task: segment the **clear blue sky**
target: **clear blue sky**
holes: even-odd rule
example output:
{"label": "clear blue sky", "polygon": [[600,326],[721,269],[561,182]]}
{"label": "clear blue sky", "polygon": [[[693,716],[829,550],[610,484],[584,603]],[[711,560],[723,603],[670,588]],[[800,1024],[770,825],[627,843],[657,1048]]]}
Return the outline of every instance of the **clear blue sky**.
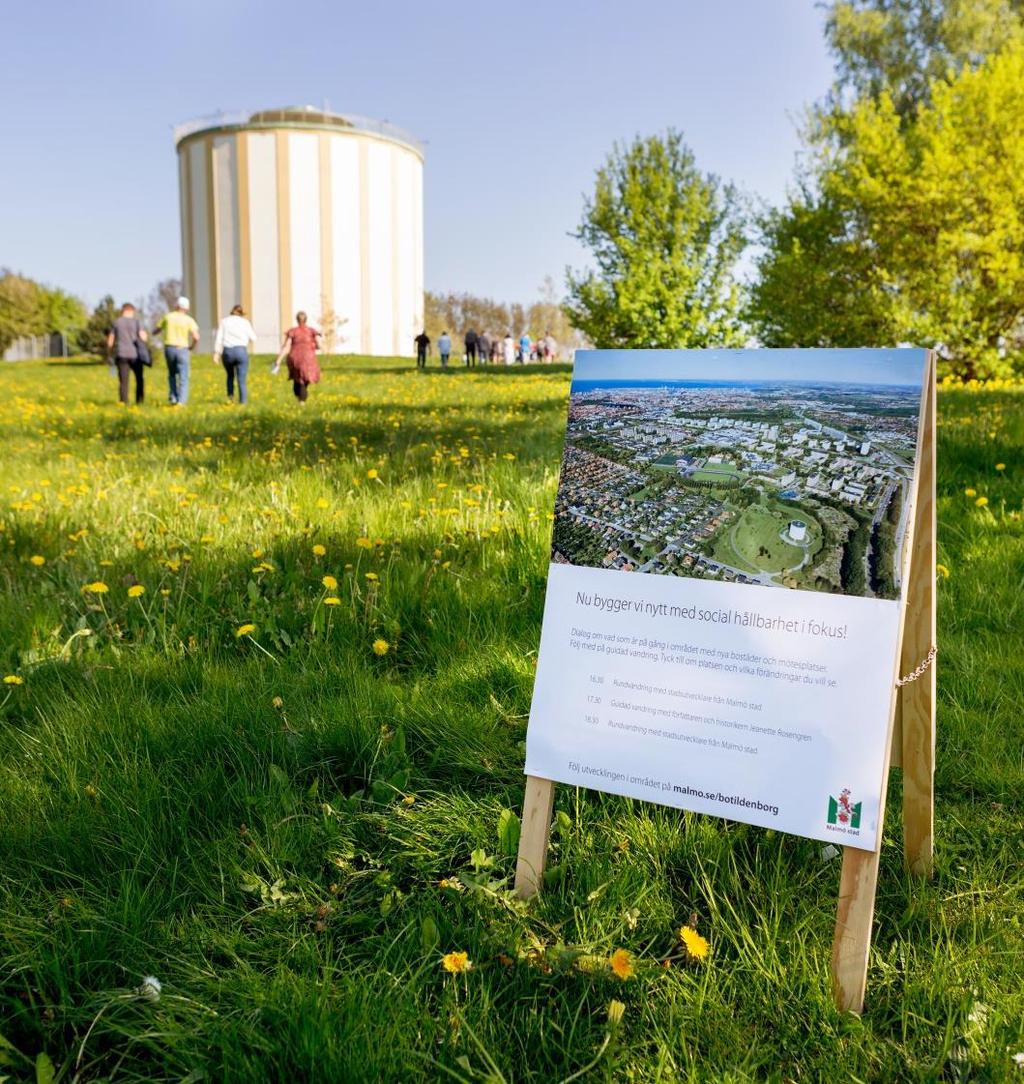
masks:
{"label": "clear blue sky", "polygon": [[913,348],[898,349],[846,349],[704,350],[576,351],[574,380],[685,380],[706,379],[711,372],[716,380],[832,381],[877,385],[922,386],[927,351]]}
{"label": "clear blue sky", "polygon": [[812,0],[661,0],[626,4],[597,0],[523,1],[514,5],[397,0],[379,4],[308,0],[178,0],[173,4],[54,0],[4,5],[0,77],[0,264],[77,293],[91,303],[108,291],[119,298],[143,296],[159,278],[180,273],[176,160],[170,131],[175,123],[221,110],[247,110],[307,103],[389,120],[425,140],[426,286],[434,290],[465,290],[509,301],[533,301],[546,273],[562,288],[566,264],[581,265],[585,255],[571,237],[596,169],[615,142],[677,126],[695,151],[699,165],[772,202],[780,201],[792,176],[802,110],[825,93],[833,74],[821,33],[823,14]]}

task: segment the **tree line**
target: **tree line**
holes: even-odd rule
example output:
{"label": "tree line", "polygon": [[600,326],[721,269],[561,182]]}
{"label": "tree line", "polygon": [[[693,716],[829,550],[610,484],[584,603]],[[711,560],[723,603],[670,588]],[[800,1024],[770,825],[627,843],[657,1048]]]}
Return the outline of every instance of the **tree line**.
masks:
{"label": "tree line", "polygon": [[[59,334],[64,337],[68,354],[89,354],[99,356],[104,354],[107,333],[120,312],[121,304],[108,294],[90,310],[81,299],[60,288],[41,283],[9,269],[0,269],[0,356],[20,337]],[[157,283],[146,298],[135,301],[136,310],[145,323],[152,324],[164,313],[172,309],[182,290],[181,280],[169,277]]]}

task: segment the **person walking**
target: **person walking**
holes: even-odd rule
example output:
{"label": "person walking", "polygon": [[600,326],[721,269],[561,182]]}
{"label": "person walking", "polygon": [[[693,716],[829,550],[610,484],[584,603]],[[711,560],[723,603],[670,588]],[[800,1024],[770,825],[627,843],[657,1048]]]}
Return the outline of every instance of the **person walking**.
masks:
{"label": "person walking", "polygon": [[451,339],[446,330],[444,330],[441,335],[438,341],[438,346],[441,365],[442,368],[447,368],[452,346]]}
{"label": "person walking", "polygon": [[122,405],[128,406],[129,374],[135,374],[135,404],[142,405],[144,398],[144,364],[137,344],[147,342],[148,336],[140,321],[132,304],[125,303],[107,335],[106,342],[108,356],[115,366],[119,380],[119,400]]}
{"label": "person walking", "polygon": [[470,328],[466,333],[464,339],[466,359],[465,361],[466,367],[474,367],[477,363],[478,336],[474,329]]}
{"label": "person walking", "polygon": [[515,360],[516,349],[514,340],[511,331],[508,331],[502,343],[503,351],[503,361],[506,366],[514,364]]}
{"label": "person walking", "polygon": [[321,370],[316,354],[321,344],[321,335],[319,330],[309,327],[307,314],[300,310],[296,315],[297,324],[286,332],[282,347],[272,369],[273,374],[278,373],[282,361],[287,357],[288,373],[293,385],[293,392],[299,403],[304,404],[308,401],[308,384],[320,382]]}
{"label": "person walking", "polygon": [[545,360],[548,364],[556,362],[557,357],[557,343],[550,331],[546,331],[544,340]]}
{"label": "person walking", "polygon": [[519,342],[520,359],[523,364],[530,362],[531,352],[531,347],[532,341],[528,331],[524,331],[521,336]]}
{"label": "person walking", "polygon": [[199,326],[189,313],[190,302],[187,297],[181,296],[177,299],[175,311],[163,314],[154,332],[162,337],[168,374],[168,400],[171,405],[186,405],[189,393],[190,352],[199,342]]}
{"label": "person walking", "polygon": [[431,341],[424,328],[422,332],[413,339],[416,346],[417,368],[425,368],[430,351]]}
{"label": "person walking", "polygon": [[222,363],[226,373],[227,400],[231,404],[234,400],[234,389],[237,381],[239,403],[244,404],[248,402],[247,387],[247,377],[249,366],[249,343],[255,345],[256,337],[252,323],[246,318],[242,305],[235,305],[228,316],[222,319],[218,327],[214,344],[213,359],[215,363]]}
{"label": "person walking", "polygon": [[477,348],[480,364],[487,364],[491,359],[492,339],[486,331],[482,331],[479,335],[477,341]]}

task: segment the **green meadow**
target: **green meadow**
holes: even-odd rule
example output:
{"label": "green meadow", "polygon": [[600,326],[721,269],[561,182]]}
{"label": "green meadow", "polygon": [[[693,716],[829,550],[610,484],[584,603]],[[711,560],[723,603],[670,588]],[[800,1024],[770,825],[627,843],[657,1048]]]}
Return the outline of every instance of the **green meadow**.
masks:
{"label": "green meadow", "polygon": [[[1024,1043],[1024,816],[1024,463],[1024,392],[943,390],[939,398],[939,685],[936,877],[920,884],[902,871],[899,771],[893,771],[865,1014],[840,1016],[831,1005],[829,964],[839,869],[817,842],[590,792],[559,787],[546,891],[527,905],[511,894],[526,728],[539,635],[569,375],[562,366],[419,373],[405,360],[332,359],[304,409],[259,360],[247,408],[225,405],[219,371],[195,358],[191,405],[167,408],[158,361],[144,408],[120,409],[105,365],[10,363],[0,374],[0,1079],[71,1082],[496,1081],[1013,1080]],[[679,938],[685,924],[708,940],[707,957],[692,960]]]}

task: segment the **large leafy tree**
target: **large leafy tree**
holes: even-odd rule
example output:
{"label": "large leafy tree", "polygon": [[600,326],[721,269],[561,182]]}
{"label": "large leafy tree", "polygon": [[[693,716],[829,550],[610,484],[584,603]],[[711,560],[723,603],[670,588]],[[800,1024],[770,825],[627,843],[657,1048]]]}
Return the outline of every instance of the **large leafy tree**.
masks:
{"label": "large leafy tree", "polygon": [[38,334],[42,331],[41,289],[38,283],[21,275],[3,268],[0,272],[0,353],[2,353],[20,336]]}
{"label": "large leafy tree", "polygon": [[825,30],[826,37],[837,63],[837,80],[831,96],[832,105],[840,105],[844,99],[879,98],[884,91],[891,97],[894,109],[904,123],[914,120],[918,108],[929,100],[931,83],[965,67],[977,65],[1023,31],[1024,0],[837,0],[828,7]]}
{"label": "large leafy tree", "polygon": [[590,250],[596,269],[567,273],[568,297],[564,307],[572,323],[598,347],[698,347],[739,345],[745,340],[740,321],[740,293],[733,271],[746,242],[735,189],[698,170],[693,154],[677,131],[664,135],[639,138],[626,147],[617,146],[597,173],[594,195],[587,200],[577,238]]}
{"label": "large leafy tree", "polygon": [[[1017,0],[852,0],[832,5],[828,31],[839,62],[839,80],[829,103],[815,114],[809,129],[810,163],[786,207],[762,217],[762,247],[747,315],[765,345],[888,345],[908,341],[938,348],[941,372],[963,375],[1003,375],[1013,371],[1024,342],[1024,73],[1024,45]],[[995,19],[1003,30],[997,51],[984,55],[997,37]],[[905,66],[904,50],[917,59]]]}
{"label": "large leafy tree", "polygon": [[60,289],[47,286],[9,270],[0,270],[0,353],[4,352],[19,336],[44,335],[57,331],[67,337],[69,349],[73,351],[77,346],[77,336],[85,325],[87,316],[86,308],[78,298]]}

